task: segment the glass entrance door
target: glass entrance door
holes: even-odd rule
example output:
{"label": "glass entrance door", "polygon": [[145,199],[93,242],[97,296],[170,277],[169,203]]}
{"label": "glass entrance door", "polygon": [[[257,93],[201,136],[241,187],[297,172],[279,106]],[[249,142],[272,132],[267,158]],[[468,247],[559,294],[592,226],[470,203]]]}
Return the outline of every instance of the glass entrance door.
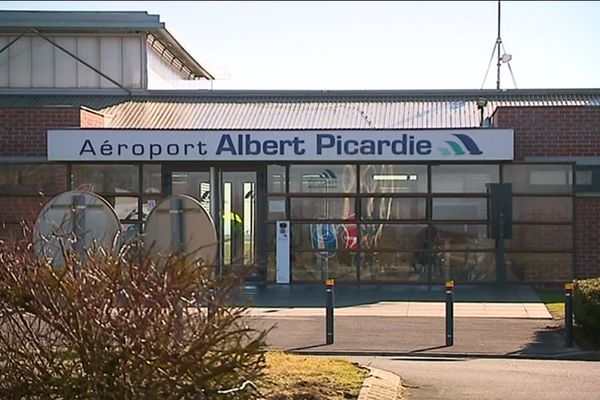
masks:
{"label": "glass entrance door", "polygon": [[[256,191],[257,175],[256,171],[222,171],[222,197],[220,207],[221,230],[219,235],[222,251],[222,267],[224,273],[235,273],[240,271],[243,266],[256,263],[256,253],[257,249],[256,242]],[[202,171],[186,171],[174,170],[170,172],[172,194],[185,194],[197,198],[208,213],[215,218],[211,213],[210,175],[208,170]]]}
{"label": "glass entrance door", "polygon": [[230,266],[234,271],[242,266],[254,263],[256,251],[255,245],[256,205],[255,200],[256,172],[252,171],[227,171],[222,173],[223,185],[223,237],[223,262],[225,267]]}

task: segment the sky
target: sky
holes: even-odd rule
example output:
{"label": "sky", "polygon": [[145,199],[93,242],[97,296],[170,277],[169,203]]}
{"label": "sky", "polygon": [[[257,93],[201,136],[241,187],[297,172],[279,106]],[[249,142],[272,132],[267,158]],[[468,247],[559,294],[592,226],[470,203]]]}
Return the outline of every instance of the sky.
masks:
{"label": "sky", "polygon": [[[166,27],[191,54],[216,77],[212,89],[372,90],[377,89],[481,89],[497,35],[497,1],[441,2],[371,2],[352,1],[316,2],[264,2],[188,1],[184,2],[142,1],[97,2],[93,1],[2,1],[1,10],[43,10],[146,11],[160,16]],[[501,35],[506,53],[513,55],[510,64],[518,88],[600,88],[600,2],[556,1],[502,1]],[[502,67],[501,88],[512,90],[515,86],[506,64]],[[483,88],[496,88],[496,68],[494,59]]]}

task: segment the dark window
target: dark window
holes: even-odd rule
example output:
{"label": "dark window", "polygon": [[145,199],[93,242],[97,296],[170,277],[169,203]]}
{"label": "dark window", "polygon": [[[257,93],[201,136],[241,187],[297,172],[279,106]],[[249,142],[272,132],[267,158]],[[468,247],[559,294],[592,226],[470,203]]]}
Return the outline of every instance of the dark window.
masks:
{"label": "dark window", "polygon": [[576,193],[580,194],[583,193],[596,194],[600,194],[600,166],[576,166]]}

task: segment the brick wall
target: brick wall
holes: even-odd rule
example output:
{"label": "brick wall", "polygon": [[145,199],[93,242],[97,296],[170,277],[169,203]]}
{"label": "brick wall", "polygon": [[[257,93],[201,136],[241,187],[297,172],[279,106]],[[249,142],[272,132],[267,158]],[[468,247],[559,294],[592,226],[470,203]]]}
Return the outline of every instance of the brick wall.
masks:
{"label": "brick wall", "polygon": [[83,127],[104,127],[104,120],[102,115],[92,110],[75,108],[49,108],[25,109],[21,108],[17,109],[4,108],[0,110],[0,156],[43,156],[47,155],[46,142],[46,133],[49,128]]}
{"label": "brick wall", "polygon": [[82,108],[80,111],[80,127],[85,128],[104,128],[104,116],[96,111],[90,109]]}
{"label": "brick wall", "polygon": [[521,160],[526,156],[600,156],[600,107],[583,107],[566,106],[562,107],[499,107],[494,114],[493,118],[495,127],[502,128],[515,128],[515,160]]}
{"label": "brick wall", "polygon": [[[40,156],[47,156],[47,130],[51,128],[94,127],[104,127],[104,116],[92,110],[73,107],[55,107],[53,108],[17,108],[13,109],[7,108],[0,109],[0,156],[17,157]],[[20,223],[27,223],[32,226],[42,206],[55,194],[66,190],[66,167],[55,165],[45,171],[48,175],[47,179],[53,179],[55,184],[40,184],[42,193],[48,191],[45,197],[34,193],[19,193],[21,196],[12,196],[5,194],[0,197],[0,238],[5,238],[16,235],[20,237]]]}
{"label": "brick wall", "polygon": [[[561,107],[499,107],[493,115],[495,128],[513,128],[515,133],[515,160],[522,160],[526,157],[534,156],[558,157],[563,156],[580,157],[600,156],[600,107],[572,106]],[[575,201],[575,239],[577,278],[600,276],[600,197],[583,198],[579,197]],[[545,265],[544,269],[552,269]]]}

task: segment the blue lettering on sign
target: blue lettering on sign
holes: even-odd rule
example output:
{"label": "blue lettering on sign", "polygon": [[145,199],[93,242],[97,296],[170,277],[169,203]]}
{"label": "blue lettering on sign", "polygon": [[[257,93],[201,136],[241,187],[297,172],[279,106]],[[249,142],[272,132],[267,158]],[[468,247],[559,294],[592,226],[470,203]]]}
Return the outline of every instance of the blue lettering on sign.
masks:
{"label": "blue lettering on sign", "polygon": [[304,147],[305,141],[296,136],[292,139],[272,139],[262,140],[256,139],[250,134],[238,134],[236,140],[229,134],[223,134],[217,146],[216,155],[226,154],[233,155],[260,155],[283,156],[288,154],[301,155],[307,153]]}
{"label": "blue lettering on sign", "polygon": [[85,139],[79,151],[79,156],[98,156],[98,151],[100,156],[109,157],[132,157],[134,156],[152,160],[159,158],[163,154],[170,156],[192,156],[196,155],[200,156],[207,155],[206,143],[199,141],[196,143],[170,143],[165,145],[158,143],[135,143],[131,144],[123,143],[111,143],[109,139],[104,140],[101,145],[94,147],[94,143],[89,139]]}
{"label": "blue lettering on sign", "polygon": [[427,155],[431,154],[432,145],[430,141],[425,139],[417,140],[413,135],[401,134],[398,139],[391,140],[385,139],[344,139],[341,135],[325,134],[318,134],[316,139],[316,151],[317,155],[323,155],[327,153],[338,155],[383,155],[387,154],[398,155]]}

